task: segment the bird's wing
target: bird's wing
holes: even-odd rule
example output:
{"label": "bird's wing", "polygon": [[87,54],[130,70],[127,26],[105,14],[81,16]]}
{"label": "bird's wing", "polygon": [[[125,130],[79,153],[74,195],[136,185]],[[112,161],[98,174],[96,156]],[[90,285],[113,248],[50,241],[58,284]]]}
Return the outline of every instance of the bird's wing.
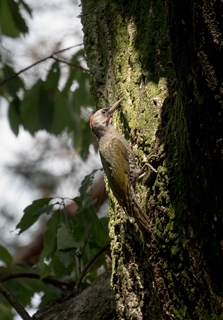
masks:
{"label": "bird's wing", "polygon": [[126,205],[125,200],[126,195],[128,186],[129,174],[130,170],[129,165],[128,153],[126,148],[120,139],[116,138],[112,138],[109,142],[107,146],[107,151],[109,148],[109,152],[104,152],[101,156],[103,166],[108,179],[109,184],[115,196],[121,205]]}

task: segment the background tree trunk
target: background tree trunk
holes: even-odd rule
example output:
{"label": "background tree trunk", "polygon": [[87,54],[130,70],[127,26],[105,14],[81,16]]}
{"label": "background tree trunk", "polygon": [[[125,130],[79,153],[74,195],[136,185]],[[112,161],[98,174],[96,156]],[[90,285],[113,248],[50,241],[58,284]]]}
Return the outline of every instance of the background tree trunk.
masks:
{"label": "background tree trunk", "polygon": [[223,319],[222,282],[223,259],[222,254],[223,161],[222,156],[222,89],[223,65],[222,61],[223,41],[221,23],[223,6],[219,1],[182,1],[166,0],[148,1],[82,0],[82,19],[85,38],[84,40],[88,63],[92,76],[92,93],[96,100],[98,108],[106,107],[124,95],[123,107],[115,118],[116,126],[130,142],[140,165],[145,161],[145,157],[151,154],[150,161],[159,173],[149,171],[137,187],[137,195],[142,207],[147,211],[151,221],[151,233],[143,238],[135,224],[129,220],[110,193],[110,234],[112,241],[112,272],[111,283],[115,293],[117,315],[121,319]]}

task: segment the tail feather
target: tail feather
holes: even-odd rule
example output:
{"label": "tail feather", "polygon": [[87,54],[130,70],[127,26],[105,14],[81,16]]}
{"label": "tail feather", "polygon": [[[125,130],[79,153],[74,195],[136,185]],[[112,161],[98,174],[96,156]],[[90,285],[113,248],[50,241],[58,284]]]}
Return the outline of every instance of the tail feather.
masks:
{"label": "tail feather", "polygon": [[141,229],[143,228],[144,229],[148,232],[150,233],[150,221],[148,217],[145,212],[141,209],[137,201],[134,190],[130,185],[128,192],[128,197],[126,205],[126,209],[127,213],[129,216],[134,218]]}

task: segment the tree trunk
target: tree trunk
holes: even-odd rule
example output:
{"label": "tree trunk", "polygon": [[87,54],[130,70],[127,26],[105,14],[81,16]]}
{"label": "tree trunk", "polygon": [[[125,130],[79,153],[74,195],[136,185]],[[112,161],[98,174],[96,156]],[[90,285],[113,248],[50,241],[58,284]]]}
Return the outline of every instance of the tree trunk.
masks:
{"label": "tree trunk", "polygon": [[223,41],[220,27],[223,8],[219,1],[199,0],[195,2],[186,0],[146,1],[82,0],[82,19],[87,60],[92,76],[91,86],[98,108],[108,106],[123,96],[123,108],[115,118],[116,126],[130,142],[141,166],[148,155],[151,165],[157,169],[157,174],[150,170],[136,188],[139,201],[151,219],[151,232],[146,237],[141,235],[136,224],[129,219],[110,194],[111,201],[110,234],[112,241],[112,251],[113,265],[111,283],[115,293],[117,311],[119,319],[221,319],[222,315],[222,272],[223,268],[222,245],[223,170],[222,147],[222,88],[223,66],[222,59]]}
{"label": "tree trunk", "polygon": [[[82,0],[82,22],[85,36],[84,40],[88,63],[92,76],[91,86],[98,108],[108,106],[123,96],[123,108],[114,119],[117,129],[129,140],[136,155],[140,167],[147,157],[157,172],[150,170],[137,185],[137,196],[142,208],[147,212],[151,222],[151,233],[142,235],[135,223],[128,218],[110,192],[110,230],[112,253],[112,269],[111,284],[115,294],[117,317],[121,319],[148,319],[152,320],[173,319],[223,319],[222,283],[223,279],[223,231],[223,168],[222,89],[223,65],[222,61],[223,39],[221,24],[223,7],[220,1],[206,0],[190,1],[186,0],[146,1]],[[83,294],[63,301],[55,302],[37,313],[37,319],[89,319],[111,319],[116,317],[113,308],[113,296],[108,287],[108,280],[105,275]],[[79,311],[72,308],[80,304]],[[88,291],[95,294],[88,296]]]}

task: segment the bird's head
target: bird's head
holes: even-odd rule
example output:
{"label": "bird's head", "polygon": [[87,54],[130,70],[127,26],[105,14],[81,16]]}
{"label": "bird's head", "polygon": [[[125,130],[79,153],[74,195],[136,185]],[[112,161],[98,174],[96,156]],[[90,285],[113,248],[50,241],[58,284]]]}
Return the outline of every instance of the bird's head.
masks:
{"label": "bird's head", "polygon": [[98,139],[103,135],[105,134],[108,129],[109,125],[111,124],[112,116],[114,112],[120,104],[120,103],[122,100],[122,98],[117,101],[111,106],[107,108],[101,109],[94,113],[90,118],[90,127],[92,131],[97,137]]}

